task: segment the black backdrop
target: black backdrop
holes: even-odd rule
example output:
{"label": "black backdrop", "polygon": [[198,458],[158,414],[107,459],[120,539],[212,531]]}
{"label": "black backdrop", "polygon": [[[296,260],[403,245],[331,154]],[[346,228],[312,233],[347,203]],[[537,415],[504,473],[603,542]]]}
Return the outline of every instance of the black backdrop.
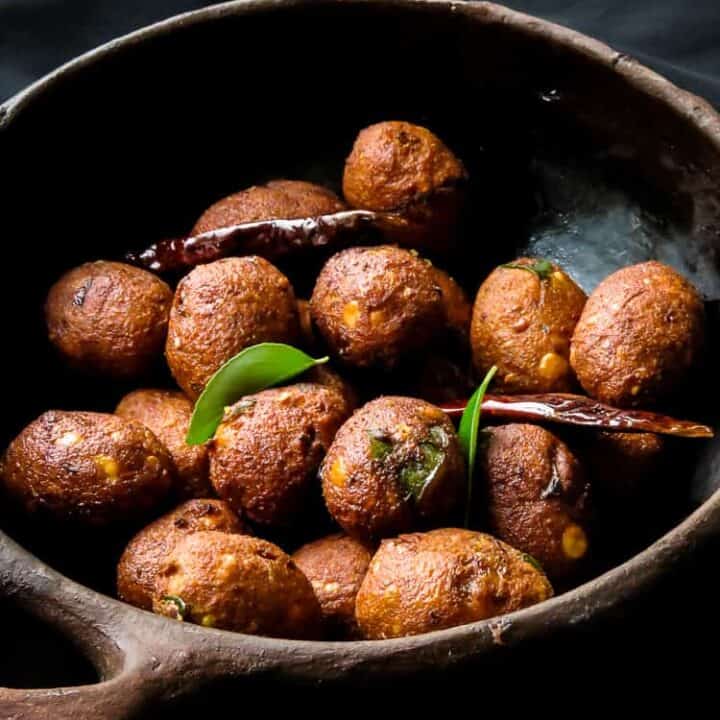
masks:
{"label": "black backdrop", "polygon": [[[720,105],[720,0],[506,0],[505,5],[561,23],[603,40],[624,52],[633,55],[679,84]],[[0,0],[0,101],[67,60],[110,39],[166,17],[212,4],[198,0]]]}
{"label": "black backdrop", "polygon": [[[572,689],[596,689],[586,697],[594,702],[621,692],[619,686],[636,688],[644,703],[674,690],[692,691],[688,697],[713,693],[712,677],[720,634],[715,587],[720,548],[716,547],[695,555],[686,567],[678,567],[659,589],[611,622],[574,632],[553,644],[511,660],[494,670],[517,678],[517,693],[522,696],[532,679],[542,679],[552,696],[547,710],[553,713],[559,699]],[[507,1],[509,6],[565,24],[603,40],[645,62],[678,83],[720,106],[720,0],[529,0],[525,2]],[[0,101],[63,62],[103,42],[154,21],[208,4],[194,0],[0,0]],[[0,606],[0,685],[42,686],[92,680],[92,671],[73,655],[65,642],[26,619],[19,618]],[[468,701],[475,695],[475,682],[465,686]]]}

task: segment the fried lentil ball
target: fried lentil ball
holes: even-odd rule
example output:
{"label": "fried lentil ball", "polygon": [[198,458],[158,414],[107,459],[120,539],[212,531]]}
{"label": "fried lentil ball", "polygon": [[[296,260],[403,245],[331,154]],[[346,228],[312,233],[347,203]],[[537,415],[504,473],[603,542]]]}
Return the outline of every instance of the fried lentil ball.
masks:
{"label": "fried lentil ball", "polygon": [[229,412],[217,430],[210,448],[210,479],[217,493],[237,511],[244,513],[252,522],[273,527],[292,527],[303,521],[303,512],[313,500],[313,492],[319,489],[316,479],[318,468],[338,429],[351,412],[345,399],[333,389],[313,383],[299,383],[281,388],[275,388],[242,398]]}
{"label": "fried lentil ball", "polygon": [[177,472],[175,491],[179,499],[212,497],[213,493],[209,480],[207,448],[203,445],[187,445],[185,440],[193,410],[193,403],[181,392],[155,389],[140,389],[132,392],[123,397],[115,410],[115,414],[126,419],[136,420],[149,428],[170,452]]}
{"label": "fried lentil ball", "polygon": [[292,180],[275,180],[260,186],[254,186],[220,200],[208,208],[197,221],[191,234],[198,234],[237,224],[275,219],[287,219],[310,217],[342,211],[346,209],[346,205],[331,191],[323,187],[308,182]]}
{"label": "fried lentil ball", "polygon": [[431,273],[435,282],[441,290],[445,316],[446,325],[457,340],[464,344],[468,343],[472,312],[472,306],[464,290],[448,273],[435,266],[431,266]]}
{"label": "fried lentil ball", "polygon": [[331,351],[346,363],[358,367],[393,368],[405,355],[424,348],[443,327],[444,317],[443,297],[428,265],[409,251],[390,246],[378,246],[366,248],[350,248],[331,257],[319,275],[311,298],[311,309],[314,322]]}
{"label": "fried lentil ball", "polygon": [[102,526],[125,521],[150,510],[164,498],[171,486],[175,470],[169,453],[149,429],[139,423],[107,414],[89,412],[48,411],[31,423],[13,440],[7,451],[4,479],[7,490],[29,512],[44,511],[58,518],[95,526]]}
{"label": "fried lentil ball", "polygon": [[180,386],[191,399],[195,399],[213,374],[228,360],[245,348],[261,342],[280,342],[294,344],[299,334],[297,310],[293,289],[287,278],[271,264],[260,257],[249,256],[240,258],[229,258],[196,267],[178,285],[170,314],[166,352],[167,360],[174,377]]}
{"label": "fried lentil ball", "polygon": [[272,543],[250,536],[218,532],[196,532],[180,539],[165,560],[158,575],[153,596],[153,610],[157,613],[205,626],[252,634],[289,638],[317,638],[320,633],[321,615],[319,605],[310,583],[288,555]]}
{"label": "fried lentil ball", "polygon": [[152,595],[159,570],[167,556],[181,538],[197,531],[235,533],[247,533],[247,530],[237,515],[227,503],[213,499],[192,499],[182,504],[170,512],[151,523],[133,537],[121,556],[117,570],[117,585],[118,595],[122,600],[144,609],[152,610]]}
{"label": "fried lentil ball", "polygon": [[368,639],[382,639],[414,635],[477,621],[517,610],[548,599],[554,592],[545,576],[527,556],[503,542],[485,534],[462,529],[445,528],[423,533],[409,534],[383,541],[373,559],[357,596],[356,617],[363,636]]}
{"label": "fried lentil ball", "polygon": [[[479,289],[474,304],[471,329],[471,343],[475,368],[482,377],[495,364],[498,368],[493,387],[500,392],[517,393],[535,393],[566,392],[573,389],[574,377],[569,361],[570,339],[586,300],[585,294],[559,266],[528,258],[521,258],[507,266],[500,266],[492,272]],[[523,268],[537,268],[539,273]]]}
{"label": "fried lentil ball", "polygon": [[480,455],[485,482],[487,509],[490,532],[504,541],[537,559],[552,580],[565,579],[574,574],[588,551],[589,485],[577,460],[565,444],[552,434],[539,426],[523,424],[508,424],[487,430]]}
{"label": "fried lentil ball", "polygon": [[461,186],[467,175],[462,163],[439,138],[426,128],[406,122],[390,121],[372,125],[359,132],[345,166],[343,180],[343,192],[346,200],[352,207],[378,211],[400,212],[408,221],[408,226],[392,234],[392,240],[406,245],[443,251],[451,241],[462,202]]}
{"label": "fried lentil ball", "polygon": [[672,268],[655,261],[650,261],[618,270],[603,281],[590,296],[572,338],[570,360],[580,382],[586,392],[597,399],[615,406],[626,407],[651,405],[668,396],[686,382],[690,371],[698,359],[703,342],[704,309],[701,297],[692,285]]}
{"label": "fried lentil ball", "polygon": [[68,362],[81,369],[120,378],[139,376],[149,370],[161,356],[167,330],[168,318],[172,301],[172,292],[167,284],[153,274],[132,266],[116,262],[98,261],[84,264],[67,272],[50,289],[45,306],[46,321],[50,340]]}
{"label": "fried lentil ball", "polygon": [[449,518],[463,496],[465,488],[465,465],[455,430],[447,415],[438,408],[420,399],[386,396],[369,402],[356,412],[339,430],[323,462],[320,472],[324,497],[330,514],[348,534],[364,543],[413,529],[419,525],[436,524]]}
{"label": "fried lentil ball", "polygon": [[309,300],[298,299],[297,302],[299,326],[300,328],[300,338],[302,346],[310,351],[314,351],[318,344],[318,340],[313,326]]}
{"label": "fried lentil ball", "polygon": [[355,617],[355,599],[372,557],[372,553],[366,546],[343,534],[335,534],[306,544],[294,553],[292,557],[296,564],[309,580],[320,604],[324,623],[330,637],[341,639],[358,638],[359,634]]}
{"label": "fried lentil ball", "polygon": [[348,413],[354,411],[358,405],[358,395],[354,387],[344,378],[326,364],[315,366],[303,374],[301,379],[304,382],[321,385],[333,390],[340,394],[345,401]]}
{"label": "fried lentil ball", "polygon": [[665,446],[664,440],[661,436],[650,433],[633,433],[599,432],[594,435],[585,451],[586,466],[591,474],[594,496],[605,502],[619,501],[624,502],[640,498],[648,484],[653,481],[659,468]]}
{"label": "fried lentil ball", "polygon": [[441,289],[445,319],[444,328],[434,346],[414,356],[403,364],[394,378],[395,392],[437,403],[450,402],[469,396],[478,384],[474,382],[469,353],[469,332],[472,307],[465,292],[449,274],[434,266],[430,266],[434,280]]}

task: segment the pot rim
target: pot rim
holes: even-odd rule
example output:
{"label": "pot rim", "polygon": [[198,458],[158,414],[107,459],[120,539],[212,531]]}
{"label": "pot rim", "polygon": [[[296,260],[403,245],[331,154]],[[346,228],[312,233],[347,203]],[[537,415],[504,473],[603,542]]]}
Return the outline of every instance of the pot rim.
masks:
{"label": "pot rim", "polygon": [[[142,611],[68,579],[20,547],[0,530],[0,545],[19,568],[59,582],[76,602],[106,606],[133,619],[156,623],[159,631],[179,639],[214,639],[219,646],[244,647],[263,656],[263,661],[296,659],[305,676],[327,677],[328,664],[320,661],[321,670],[308,671],[308,661],[328,654],[338,672],[371,660],[394,659],[423,649],[429,665],[441,666],[494,647],[511,646],[545,632],[550,625],[576,626],[638,596],[697,546],[720,535],[720,488],[679,524],[629,560],[571,590],[536,605],[502,616],[410,637],[371,641],[305,641],[259,637],[183,624]],[[380,8],[459,14],[481,23],[509,25],[518,31],[562,46],[611,69],[637,91],[656,98],[683,117],[720,151],[720,116],[708,102],[680,88],[627,55],[574,30],[488,2],[444,0],[344,0],[349,6],[373,5]],[[331,5],[333,0],[237,0],[180,14],[109,41],[66,63],[0,104],[0,132],[10,126],[25,108],[55,84],[112,55],[183,28],[260,11],[280,11],[290,7]],[[448,652],[440,655],[426,651],[437,646]],[[25,589],[33,581],[25,577]]]}

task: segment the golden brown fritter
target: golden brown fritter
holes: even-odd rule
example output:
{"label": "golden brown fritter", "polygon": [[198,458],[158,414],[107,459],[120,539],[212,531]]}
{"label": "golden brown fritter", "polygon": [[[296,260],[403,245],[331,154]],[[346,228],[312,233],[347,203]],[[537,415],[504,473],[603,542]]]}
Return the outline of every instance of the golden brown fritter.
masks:
{"label": "golden brown fritter", "polygon": [[414,635],[477,621],[517,610],[548,599],[553,593],[550,583],[527,555],[486,534],[460,529],[446,528],[423,533],[414,533],[383,541],[371,563],[356,599],[356,617],[363,635],[368,639],[382,639]]}
{"label": "golden brown fritter", "polygon": [[469,335],[472,307],[465,292],[450,275],[432,264],[430,268],[434,279],[441,290],[445,317],[444,329],[430,347],[416,354],[401,366],[394,378],[394,390],[401,394],[420,398],[435,403],[455,401],[469,396],[478,384],[474,382],[469,347]]}
{"label": "golden brown fritter", "polygon": [[193,410],[193,404],[182,392],[153,389],[142,389],[131,392],[122,398],[115,411],[118,416],[140,422],[149,428],[170,452],[177,471],[175,490],[179,499],[210,497],[214,494],[209,479],[207,448],[203,445],[187,445],[185,440]]}
{"label": "golden brown fritter", "polygon": [[179,541],[167,557],[158,576],[153,597],[153,610],[157,613],[205,626],[252,634],[297,639],[311,639],[319,637],[321,620],[320,608],[310,583],[288,555],[272,543],[248,536],[218,532],[198,532],[186,536]]}
{"label": "golden brown fritter", "polygon": [[353,207],[371,210],[400,212],[409,221],[407,227],[392,234],[392,240],[411,247],[422,247],[444,252],[451,240],[456,225],[462,198],[460,186],[467,176],[463,164],[434,134],[424,127],[401,121],[388,121],[367,127],[359,133],[345,165],[343,180],[343,192],[346,200]]}
{"label": "golden brown fritter", "polygon": [[292,180],[273,180],[264,185],[251,187],[222,199],[208,208],[197,221],[191,234],[197,234],[237,224],[276,219],[290,219],[315,216],[342,211],[347,207],[332,191],[318,185],[302,181]]}
{"label": "golden brown fritter", "polygon": [[245,348],[263,342],[279,342],[295,344],[299,333],[297,309],[293,288],[287,278],[269,262],[256,256],[229,258],[197,267],[181,280],[177,288],[170,315],[166,352],[168,363],[177,382],[191,399],[197,398],[212,375],[228,360]]}
{"label": "golden brown fritter", "polygon": [[459,284],[446,272],[433,265],[431,271],[434,280],[441,290],[446,321],[446,325],[450,330],[454,338],[464,345],[468,344],[472,312],[472,306],[465,292]]}
{"label": "golden brown fritter", "polygon": [[318,340],[313,326],[309,300],[298,299],[297,302],[301,346],[309,352],[313,352],[318,346]]}
{"label": "golden brown fritter", "polygon": [[350,248],[331,257],[318,277],[311,300],[311,311],[316,326],[331,351],[346,363],[353,366],[391,368],[405,355],[423,348],[442,330],[445,316],[442,293],[434,279],[429,265],[408,251],[390,245],[364,248]]}
{"label": "golden brown fritter", "polygon": [[46,321],[50,340],[69,363],[83,370],[123,378],[140,376],[147,371],[161,358],[172,300],[172,292],[167,284],[154,275],[141,269],[118,262],[98,261],[84,264],[67,272],[50,288],[45,307]]}
{"label": "golden brown fritter", "polygon": [[542,427],[525,424],[511,424],[487,429],[479,455],[484,476],[490,533],[535,558],[552,580],[565,579],[575,573],[588,552],[589,485],[579,463],[564,443]]}
{"label": "golden brown fritter", "polygon": [[[567,392],[573,389],[574,377],[569,361],[570,339],[586,300],[585,294],[560,267],[546,262],[523,257],[511,263],[514,267],[500,266],[493,271],[478,290],[473,310],[471,333],[471,341],[475,368],[482,377],[494,364],[499,368],[493,386],[498,392],[519,393]],[[524,268],[538,268],[538,273]]]}
{"label": "golden brown fritter", "polygon": [[98,526],[125,522],[152,509],[165,497],[173,481],[175,469],[169,453],[149,429],[139,423],[107,414],[86,412],[48,411],[25,428],[10,445],[7,452],[4,477],[6,489],[30,512],[46,512],[60,519]]}
{"label": "golden brown fritter", "polygon": [[170,512],[151,523],[133,537],[127,546],[120,559],[117,570],[117,587],[118,595],[122,600],[144,609],[152,610],[152,595],[157,575],[162,564],[180,538],[198,531],[234,533],[248,533],[247,529],[229,505],[222,501],[214,499],[192,499],[182,504]]}
{"label": "golden brown fritter", "polygon": [[356,409],[358,405],[358,394],[352,385],[338,373],[326,364],[323,364],[315,366],[303,374],[300,379],[303,382],[321,385],[333,390],[340,394],[345,401],[347,408],[348,414]]}
{"label": "golden brown fritter", "polygon": [[294,553],[292,557],[296,564],[310,581],[321,608],[324,623],[329,636],[338,639],[348,639],[360,637],[355,618],[355,599],[372,557],[372,553],[366,546],[343,534],[334,534],[306,544]]}
{"label": "golden brown fritter", "polygon": [[693,286],[672,268],[655,261],[651,261],[618,270],[603,281],[590,296],[572,338],[570,360],[579,380],[586,392],[597,399],[615,406],[628,407],[652,405],[680,388],[699,357],[704,335],[704,311],[702,299]]}
{"label": "golden brown fritter", "polygon": [[597,432],[590,441],[589,446],[585,451],[586,463],[592,482],[594,495],[606,502],[634,500],[641,498],[643,493],[656,478],[656,471],[659,470],[665,444],[664,440],[661,436],[650,433]]}
{"label": "golden brown fritter", "polygon": [[348,534],[364,542],[369,542],[431,523],[437,524],[448,519],[457,506],[465,491],[465,465],[454,428],[447,415],[438,408],[422,400],[403,397],[382,397],[365,404],[339,430],[320,469],[324,497],[330,514]]}
{"label": "golden brown fritter", "polygon": [[305,511],[319,493],[317,470],[339,427],[351,412],[343,396],[331,388],[311,383],[300,383],[281,388],[275,388],[244,397],[229,410],[227,417],[219,427],[210,448],[210,479],[217,493],[239,512],[245,514],[252,522],[275,527],[293,526],[303,522]]}

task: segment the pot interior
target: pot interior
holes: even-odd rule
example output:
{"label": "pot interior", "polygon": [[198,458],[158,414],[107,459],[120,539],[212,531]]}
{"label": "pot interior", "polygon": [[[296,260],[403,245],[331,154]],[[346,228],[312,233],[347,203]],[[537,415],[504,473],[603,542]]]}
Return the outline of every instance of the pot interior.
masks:
{"label": "pot interior", "polygon": [[[61,367],[47,341],[41,309],[48,289],[64,270],[89,259],[120,257],[124,251],[188,230],[202,209],[225,194],[277,177],[304,178],[339,189],[343,162],[359,129],[381,119],[405,119],[431,127],[466,162],[472,179],[461,252],[443,264],[473,293],[492,266],[526,252],[559,260],[587,291],[617,267],[655,257],[683,271],[708,299],[709,342],[707,368],[715,367],[720,281],[718,254],[720,223],[720,142],[713,143],[689,118],[637,88],[610,66],[524,27],[437,4],[397,7],[392,4],[321,1],[213,16],[108,51],[37,90],[8,115],[0,133],[0,165],[3,169],[4,282],[0,286],[5,324],[5,409],[0,415],[0,442],[3,446],[29,421],[49,408],[111,410],[129,387],[82,377]],[[720,442],[673,442],[666,471],[647,498],[648,518],[629,543],[599,559],[599,569],[621,560],[658,537],[720,487]],[[22,543],[68,575],[106,592],[112,592],[114,561],[133,528],[120,537],[89,539],[6,512],[2,525]],[[696,375],[693,389],[666,411],[717,425],[718,412],[711,402],[719,387],[709,369]],[[283,264],[302,297],[311,290],[314,268],[306,263]],[[171,383],[163,372],[151,383]]]}

